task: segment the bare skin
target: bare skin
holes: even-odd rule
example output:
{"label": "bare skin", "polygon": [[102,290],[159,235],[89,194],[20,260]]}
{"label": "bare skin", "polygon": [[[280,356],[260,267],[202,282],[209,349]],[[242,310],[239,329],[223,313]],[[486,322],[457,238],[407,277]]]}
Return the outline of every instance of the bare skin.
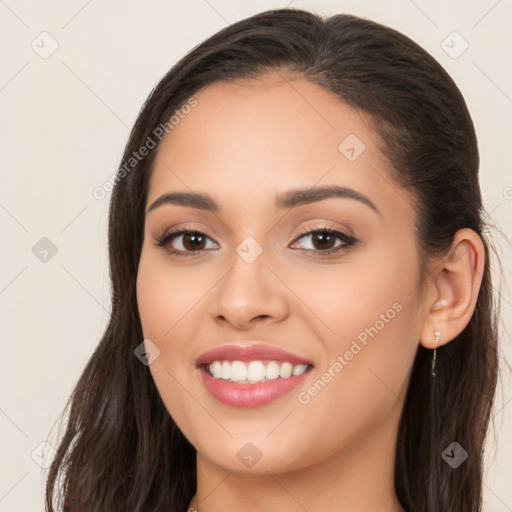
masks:
{"label": "bare skin", "polygon": [[[198,105],[168,134],[159,148],[149,187],[147,208],[166,192],[196,192],[210,195],[221,208],[215,213],[177,204],[163,204],[146,213],[144,241],[137,280],[137,296],[144,336],[159,348],[160,354],[149,367],[159,392],[174,421],[197,450],[198,488],[190,506],[201,512],[244,510],[272,512],[402,511],[394,489],[393,474],[397,430],[417,346],[435,348],[434,328],[442,334],[438,347],[456,337],[468,323],[475,306],[484,263],[484,251],[479,237],[469,229],[458,231],[449,253],[433,262],[426,280],[420,281],[420,256],[414,229],[416,217],[409,194],[394,182],[376,137],[361,116],[324,89],[305,80],[272,73],[259,82],[215,84],[195,93]],[[268,404],[257,407],[233,407],[220,402],[206,390],[194,361],[201,353],[226,344],[249,345],[255,341],[278,347],[313,361],[313,367],[300,387]],[[286,209],[276,207],[276,196],[291,189],[313,189],[332,185],[353,189],[373,203],[375,210],[365,202],[349,197],[333,197]],[[164,247],[154,245],[158,238],[176,227],[203,232],[203,250],[198,253],[188,236],[178,235]],[[302,230],[334,229],[357,240],[352,246],[333,236],[331,245]],[[252,237],[263,252],[250,264],[235,250],[248,237]],[[261,458],[249,468],[237,454],[250,441]],[[366,147],[351,151],[355,141],[340,151],[339,144],[353,133]],[[169,249],[191,253],[188,258],[169,253]],[[342,250],[326,255],[321,252],[342,246]],[[325,385],[312,392],[320,378]],[[342,369],[334,363],[343,359]]]}

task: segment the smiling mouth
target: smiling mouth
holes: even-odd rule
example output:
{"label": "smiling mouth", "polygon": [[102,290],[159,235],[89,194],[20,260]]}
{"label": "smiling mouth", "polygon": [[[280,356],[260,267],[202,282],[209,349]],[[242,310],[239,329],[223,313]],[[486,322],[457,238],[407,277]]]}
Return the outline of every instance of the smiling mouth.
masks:
{"label": "smiling mouth", "polygon": [[288,361],[270,360],[256,360],[250,361],[228,360],[216,360],[209,363],[200,365],[200,367],[206,374],[215,379],[238,384],[254,384],[278,380],[289,379],[292,377],[300,376],[312,369],[313,365],[309,364],[297,364],[295,365]]}

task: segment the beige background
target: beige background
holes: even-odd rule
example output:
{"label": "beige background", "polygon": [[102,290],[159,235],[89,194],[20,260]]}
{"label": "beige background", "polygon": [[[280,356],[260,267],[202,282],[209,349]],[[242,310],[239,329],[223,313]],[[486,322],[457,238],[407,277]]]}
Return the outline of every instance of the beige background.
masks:
{"label": "beige background", "polygon": [[[323,14],[346,12],[364,16],[398,29],[418,42],[448,70],[464,94],[478,131],[481,156],[481,184],[486,207],[493,220],[510,236],[512,205],[512,67],[511,0],[446,1],[442,0],[346,1],[245,1],[226,0],[156,1],[152,2],[81,0],[51,2],[0,0],[0,64],[1,156],[0,220],[2,232],[0,291],[2,338],[0,366],[0,512],[43,510],[43,488],[46,471],[40,467],[41,442],[54,439],[57,420],[76,381],[105,328],[110,304],[106,235],[109,194],[103,201],[94,198],[91,191],[105,182],[118,166],[125,142],[140,107],[153,86],[178,59],[197,44],[227,24],[266,9],[289,6],[307,8]],[[486,475],[485,510],[495,512],[512,511],[510,475],[512,468],[512,383],[506,372],[495,410],[497,445],[488,443],[495,456]],[[503,323],[510,333],[512,306],[510,288],[503,288]],[[47,254],[45,263],[31,249],[46,236],[58,251]],[[457,59],[447,54],[441,43],[455,30],[464,38],[448,39],[453,55],[463,49],[464,40],[470,45]],[[510,248],[499,238],[506,275],[510,276]],[[505,333],[501,356],[512,362],[512,348]],[[46,462],[52,450],[43,444]]]}

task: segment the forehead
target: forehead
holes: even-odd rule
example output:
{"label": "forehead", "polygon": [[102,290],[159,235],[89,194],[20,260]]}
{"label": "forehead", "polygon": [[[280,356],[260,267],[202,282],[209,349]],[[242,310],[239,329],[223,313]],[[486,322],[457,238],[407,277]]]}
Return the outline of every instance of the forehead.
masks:
{"label": "forehead", "polygon": [[[279,155],[288,162],[304,158],[314,153],[324,153],[326,157],[339,156],[339,143],[349,134],[357,135],[369,152],[375,149],[375,135],[369,128],[360,114],[342,102],[334,93],[309,81],[302,77],[279,74],[274,72],[254,80],[241,80],[234,82],[219,82],[210,85],[194,94],[198,105],[169,132],[159,149],[161,154],[168,146],[180,147],[181,151],[191,148],[202,150],[195,158],[208,158],[208,153],[226,151],[232,156],[239,150],[245,158],[252,153],[260,161],[265,159],[265,154],[272,152],[272,162]],[[260,152],[264,147],[265,153]]]}
{"label": "forehead", "polygon": [[392,193],[390,180],[381,178],[387,173],[388,163],[379,149],[379,139],[370,128],[366,118],[343,102],[333,93],[301,77],[272,73],[255,80],[213,83],[193,95],[198,104],[181,118],[160,144],[149,184],[148,203],[154,201],[159,195],[173,190],[207,192],[219,199],[238,199],[241,207],[247,203],[244,199],[253,198],[255,194],[274,197],[282,190],[307,186],[335,184],[365,191],[367,195],[381,196]]}

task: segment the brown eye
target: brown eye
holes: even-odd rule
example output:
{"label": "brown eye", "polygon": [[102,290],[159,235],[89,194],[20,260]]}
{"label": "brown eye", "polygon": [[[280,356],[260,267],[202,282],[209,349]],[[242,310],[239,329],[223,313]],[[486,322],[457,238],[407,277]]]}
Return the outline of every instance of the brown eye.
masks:
{"label": "brown eye", "polygon": [[[180,256],[187,256],[202,252],[213,247],[206,247],[208,241],[211,240],[208,236],[201,232],[192,230],[180,230],[178,231],[168,233],[158,240],[157,240],[156,245],[164,248],[169,252]],[[212,244],[214,249],[216,244]]]}
{"label": "brown eye", "polygon": [[295,240],[294,244],[295,246],[300,239],[309,239],[311,247],[299,247],[299,249],[303,249],[306,251],[321,254],[328,254],[344,250],[355,244],[357,240],[337,230],[326,228],[323,229],[309,230],[304,231],[300,237]]}
{"label": "brown eye", "polygon": [[311,235],[314,247],[319,250],[323,250],[330,249],[334,247],[333,243],[335,243],[337,236],[329,234],[325,232],[317,232]]}
{"label": "brown eye", "polygon": [[182,244],[186,250],[200,250],[204,249],[206,237],[201,234],[193,232],[195,233],[192,233],[183,234]]}

